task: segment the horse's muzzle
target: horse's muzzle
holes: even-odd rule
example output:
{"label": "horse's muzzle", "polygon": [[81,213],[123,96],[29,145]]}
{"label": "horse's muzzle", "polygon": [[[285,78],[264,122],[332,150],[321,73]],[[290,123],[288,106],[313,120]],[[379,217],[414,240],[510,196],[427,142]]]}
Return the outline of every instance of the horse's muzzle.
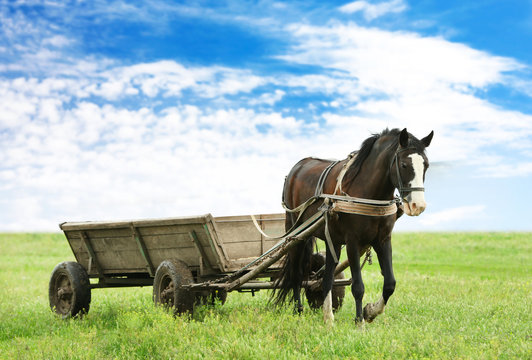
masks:
{"label": "horse's muzzle", "polygon": [[406,215],[413,216],[417,216],[421,214],[425,210],[426,206],[426,202],[425,201],[423,192],[414,191],[410,194],[404,200],[404,211]]}

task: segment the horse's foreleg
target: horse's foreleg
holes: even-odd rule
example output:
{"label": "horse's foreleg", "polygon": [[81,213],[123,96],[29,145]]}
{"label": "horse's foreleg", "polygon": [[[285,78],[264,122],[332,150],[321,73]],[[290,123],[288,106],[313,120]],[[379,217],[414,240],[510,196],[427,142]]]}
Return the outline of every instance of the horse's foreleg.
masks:
{"label": "horse's foreleg", "polygon": [[393,271],[392,256],[391,237],[388,237],[382,242],[375,244],[374,249],[376,251],[384,280],[382,296],[376,303],[368,304],[364,307],[364,319],[368,322],[372,322],[378,315],[383,313],[389,298],[394,292],[396,283]]}
{"label": "horse's foreleg", "polygon": [[[337,262],[334,261],[333,257],[330,252],[329,248],[327,245],[326,260],[325,271],[323,277],[322,288],[324,300],[323,305],[323,315],[325,323],[332,324],[334,320],[332,300],[332,290],[334,279],[334,273],[336,268]],[[340,255],[341,249],[341,245],[335,245],[334,250],[338,258]]]}
{"label": "horse's foreleg", "polygon": [[364,322],[362,306],[362,302],[365,290],[364,283],[363,283],[360,265],[360,256],[358,247],[354,246],[349,246],[350,242],[347,242],[346,248],[350,265],[352,277],[352,285],[351,290],[353,295],[355,299],[356,307],[356,322],[360,323]]}

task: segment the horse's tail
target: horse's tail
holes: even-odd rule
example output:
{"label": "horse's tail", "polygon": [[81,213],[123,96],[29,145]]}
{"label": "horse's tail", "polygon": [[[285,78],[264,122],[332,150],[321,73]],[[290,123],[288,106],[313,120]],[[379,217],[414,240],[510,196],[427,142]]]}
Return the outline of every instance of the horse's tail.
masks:
{"label": "horse's tail", "polygon": [[[271,295],[270,301],[279,306],[288,300],[293,301],[295,296],[294,291],[299,291],[303,280],[307,277],[310,271],[310,261],[313,248],[315,242],[314,237],[309,237],[290,249],[274,282],[274,289]],[[286,200],[290,200],[290,195],[292,192],[292,185],[294,178],[301,168],[307,159],[302,159],[296,164],[285,178],[282,195],[282,201],[284,205]],[[286,211],[285,230],[289,232],[299,219],[293,211]],[[293,201],[288,202],[293,205]]]}
{"label": "horse's tail", "polygon": [[303,280],[308,278],[310,270],[310,261],[315,241],[314,237],[310,237],[290,250],[286,257],[278,277],[274,283],[274,289],[271,295],[271,301],[276,305],[280,305],[284,303],[288,300],[293,301],[295,296],[294,291],[300,291]]}

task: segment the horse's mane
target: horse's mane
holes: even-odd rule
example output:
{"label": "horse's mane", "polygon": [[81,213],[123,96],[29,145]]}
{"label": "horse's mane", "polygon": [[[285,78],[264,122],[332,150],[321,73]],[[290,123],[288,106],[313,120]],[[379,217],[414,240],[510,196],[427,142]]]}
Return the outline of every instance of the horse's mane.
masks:
{"label": "horse's mane", "polygon": [[[387,136],[391,137],[389,147],[395,149],[397,148],[399,141],[399,135],[402,130],[395,128],[391,130],[387,128],[380,133],[377,133],[364,140],[360,148],[356,153],[357,153],[356,157],[353,163],[347,171],[345,177],[350,184],[358,174],[363,164],[370,154],[376,141],[382,137]],[[425,148],[423,143],[412,135],[409,133],[409,145],[420,152],[424,152]]]}

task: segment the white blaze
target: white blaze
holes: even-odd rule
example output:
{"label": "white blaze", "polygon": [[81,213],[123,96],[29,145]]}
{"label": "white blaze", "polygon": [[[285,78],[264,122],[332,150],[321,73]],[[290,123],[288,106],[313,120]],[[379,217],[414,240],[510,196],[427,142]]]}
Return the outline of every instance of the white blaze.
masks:
{"label": "white blaze", "polygon": [[[412,191],[410,195],[410,201],[408,202],[406,211],[407,215],[416,216],[422,213],[426,207],[426,204],[423,191]],[[422,156],[418,154],[413,154],[409,155],[411,159],[414,172],[414,178],[407,187],[423,187],[424,185],[423,181],[424,167],[424,160]]]}

